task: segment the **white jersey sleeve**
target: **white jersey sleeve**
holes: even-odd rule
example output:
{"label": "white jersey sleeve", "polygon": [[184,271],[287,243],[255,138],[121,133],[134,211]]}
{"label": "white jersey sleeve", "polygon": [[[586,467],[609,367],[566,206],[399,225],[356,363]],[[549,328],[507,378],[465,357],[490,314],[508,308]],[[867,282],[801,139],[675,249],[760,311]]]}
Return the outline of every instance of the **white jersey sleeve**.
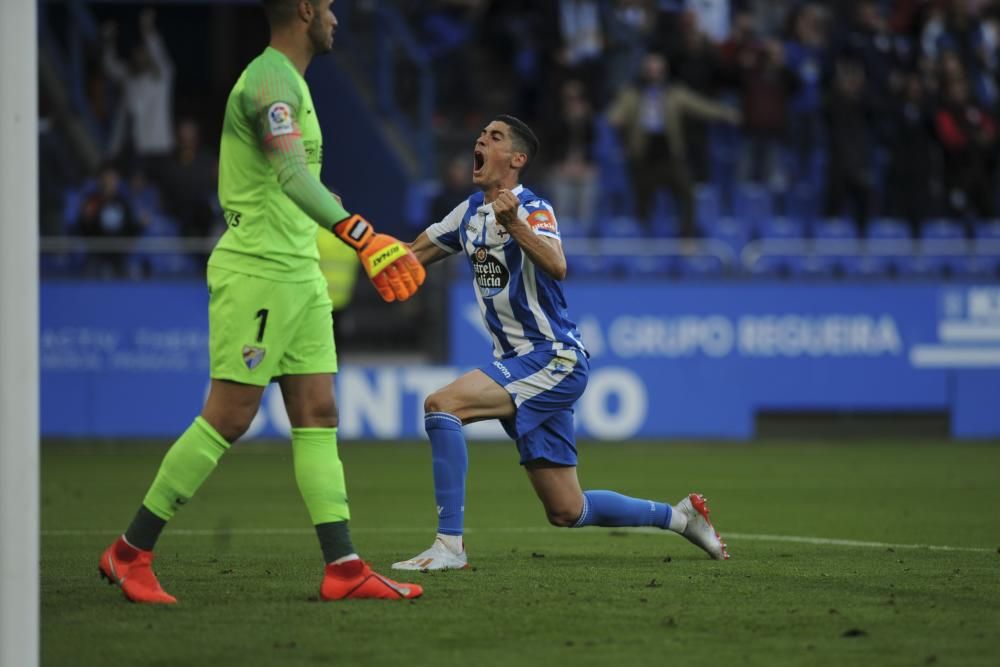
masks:
{"label": "white jersey sleeve", "polygon": [[519,217],[526,220],[536,235],[546,236],[561,241],[561,237],[553,208],[545,199],[535,199],[522,204],[518,212]]}
{"label": "white jersey sleeve", "polygon": [[463,251],[459,230],[469,208],[468,199],[457,206],[440,221],[429,226],[426,230],[427,237],[437,246],[451,254]]}

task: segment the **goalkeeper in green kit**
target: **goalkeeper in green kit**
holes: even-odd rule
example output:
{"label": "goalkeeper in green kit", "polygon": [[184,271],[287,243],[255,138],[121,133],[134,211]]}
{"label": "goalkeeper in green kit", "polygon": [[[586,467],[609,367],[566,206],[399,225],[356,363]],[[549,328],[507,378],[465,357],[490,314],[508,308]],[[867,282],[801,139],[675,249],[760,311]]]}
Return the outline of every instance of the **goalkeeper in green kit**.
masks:
{"label": "goalkeeper in green kit", "polygon": [[423,268],[404,244],[389,236],[377,234],[362,216],[349,214],[319,180],[323,140],[304,73],[313,56],[330,51],[337,23],[329,0],[263,0],[271,31],[271,45],[247,66],[228,98],[221,141],[219,193],[228,226],[208,261],[211,388],[200,416],[169,449],[149,490],[127,531],[101,554],[101,576],[120,586],[129,601],[168,604],[177,600],[162,589],[151,568],[155,542],[168,521],[194,495],[232,443],[246,431],[256,413],[265,387],[274,379],[279,383],[291,426],[295,478],[316,530],[326,564],[320,592],[322,599],[368,598],[405,599],[423,594],[420,585],[397,583],[374,572],[355,552],[348,529],[349,513],[343,468],[337,452],[337,410],[332,380],[337,364],[332,332],[331,304],[319,266],[316,233],[320,224],[356,250],[373,284],[386,301],[405,300],[415,293],[425,277]]}

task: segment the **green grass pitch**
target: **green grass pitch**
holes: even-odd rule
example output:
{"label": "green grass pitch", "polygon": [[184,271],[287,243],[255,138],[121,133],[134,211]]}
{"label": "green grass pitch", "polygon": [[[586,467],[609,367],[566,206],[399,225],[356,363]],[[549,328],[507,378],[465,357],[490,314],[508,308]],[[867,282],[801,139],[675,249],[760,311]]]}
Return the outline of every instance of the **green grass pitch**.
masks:
{"label": "green grass pitch", "polygon": [[[1000,655],[1000,443],[784,443],[582,445],[580,477],[585,488],[605,488],[674,502],[691,490],[705,492],[733,559],[712,563],[683,539],[664,532],[549,528],[510,445],[471,445],[466,538],[473,570],[413,575],[427,590],[418,601],[318,603],[321,557],[293,479],[289,448],[273,444],[237,444],[199,494],[168,528],[158,547],[157,571],[165,588],[181,600],[174,609],[134,606],[97,578],[98,555],[131,518],[167,445],[163,444],[101,445],[47,444],[42,451],[41,627],[44,666],[139,665],[143,667],[359,665],[601,665],[996,665]],[[355,544],[380,570],[429,546],[435,526],[429,450],[425,444],[344,443],[341,447],[351,498]]]}

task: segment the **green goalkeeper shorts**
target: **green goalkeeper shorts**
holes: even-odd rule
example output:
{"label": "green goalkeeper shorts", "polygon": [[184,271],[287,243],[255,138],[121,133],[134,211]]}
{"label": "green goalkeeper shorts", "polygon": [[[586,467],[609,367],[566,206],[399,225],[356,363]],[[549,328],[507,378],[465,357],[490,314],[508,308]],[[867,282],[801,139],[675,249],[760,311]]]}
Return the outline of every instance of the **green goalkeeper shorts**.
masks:
{"label": "green goalkeeper shorts", "polygon": [[211,378],[261,386],[267,385],[273,378],[288,375],[336,373],[337,369],[336,350],[333,335],[332,306],[323,276],[307,282],[279,282],[209,266],[207,273],[209,293],[209,333]]}

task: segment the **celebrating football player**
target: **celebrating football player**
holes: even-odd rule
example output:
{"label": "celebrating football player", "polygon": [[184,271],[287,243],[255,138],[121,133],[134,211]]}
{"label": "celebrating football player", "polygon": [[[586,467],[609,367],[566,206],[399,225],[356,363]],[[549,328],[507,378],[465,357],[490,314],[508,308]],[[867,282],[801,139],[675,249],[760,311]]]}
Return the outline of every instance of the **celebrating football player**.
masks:
{"label": "celebrating football player", "polygon": [[465,486],[468,462],[463,424],[498,418],[519,449],[521,463],[552,525],[573,528],[588,526],[652,526],[680,533],[714,559],[728,559],[726,547],[709,520],[709,511],[702,495],[691,493],[673,506],[663,502],[635,498],[605,490],[582,491],[577,477],[573,406],[586,388],[590,357],[570,317],[560,284],[568,271],[553,206],[519,183],[522,174],[535,157],[540,144],[531,129],[516,117],[499,115],[481,131],[473,150],[473,183],[481,189],[420,235],[410,247],[424,266],[456,253],[464,253],[471,264],[475,291],[485,325],[493,341],[493,360],[430,395],[425,402],[425,427],[431,443],[436,503],[439,517],[437,537],[429,549],[392,567],[401,570],[441,570],[466,568],[468,560],[463,538]]}

